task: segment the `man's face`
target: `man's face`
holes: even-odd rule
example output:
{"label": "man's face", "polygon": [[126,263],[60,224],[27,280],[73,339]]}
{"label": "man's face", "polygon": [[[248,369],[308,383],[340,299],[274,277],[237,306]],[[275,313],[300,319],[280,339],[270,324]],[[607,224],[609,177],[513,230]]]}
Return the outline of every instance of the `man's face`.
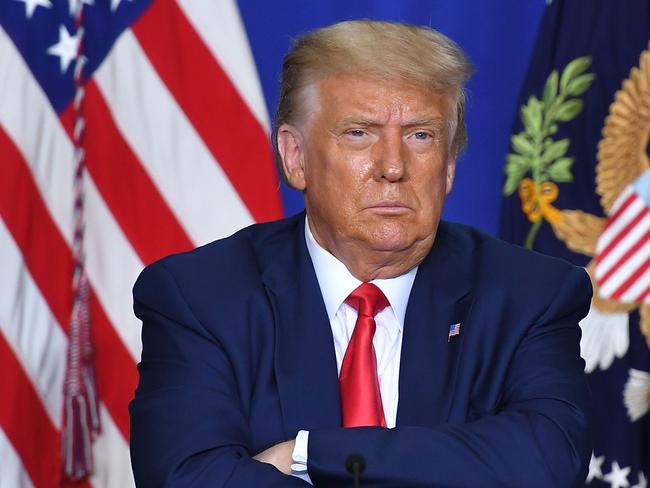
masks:
{"label": "man's face", "polygon": [[429,248],[433,242],[446,194],[451,190],[456,162],[449,155],[448,109],[445,97],[420,87],[377,81],[368,77],[339,75],[327,78],[317,85],[313,113],[307,116],[297,136],[295,147],[283,156],[290,183],[303,190],[311,228],[317,241],[336,256],[346,246],[389,253],[404,251],[415,245]]}

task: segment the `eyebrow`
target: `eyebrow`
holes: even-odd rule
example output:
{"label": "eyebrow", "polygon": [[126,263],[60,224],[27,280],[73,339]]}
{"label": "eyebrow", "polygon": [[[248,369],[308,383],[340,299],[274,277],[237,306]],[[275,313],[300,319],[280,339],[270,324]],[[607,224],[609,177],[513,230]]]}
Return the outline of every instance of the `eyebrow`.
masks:
{"label": "eyebrow", "polygon": [[[354,115],[354,116],[345,117],[339,122],[338,126],[355,125],[366,127],[379,126],[384,124],[381,122],[367,117]],[[443,117],[425,117],[411,120],[402,127],[410,128],[420,126],[432,126],[437,128],[444,125]]]}
{"label": "eyebrow", "polygon": [[444,126],[444,122],[442,117],[426,117],[424,118],[411,120],[408,123],[404,125],[405,127],[428,126],[432,126],[438,128]]}

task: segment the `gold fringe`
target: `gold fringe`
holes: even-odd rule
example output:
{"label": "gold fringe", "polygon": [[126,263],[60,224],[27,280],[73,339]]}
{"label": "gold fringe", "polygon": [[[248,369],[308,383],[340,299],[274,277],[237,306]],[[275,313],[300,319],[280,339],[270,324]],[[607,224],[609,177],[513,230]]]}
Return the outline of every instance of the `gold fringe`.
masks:
{"label": "gold fringe", "polygon": [[565,243],[570,250],[584,254],[588,256],[594,256],[596,252],[596,246],[598,238],[604,227],[606,219],[589,214],[579,210],[562,210],[560,213],[560,219],[551,225],[557,238]]}

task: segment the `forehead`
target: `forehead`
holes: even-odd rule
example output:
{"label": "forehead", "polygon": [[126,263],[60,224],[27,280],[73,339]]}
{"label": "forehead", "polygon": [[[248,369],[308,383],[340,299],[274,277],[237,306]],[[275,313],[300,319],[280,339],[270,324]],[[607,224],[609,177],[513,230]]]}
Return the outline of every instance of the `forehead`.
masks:
{"label": "forehead", "polygon": [[369,76],[340,74],[327,77],[319,82],[314,88],[317,105],[313,111],[328,119],[349,119],[357,116],[378,123],[407,123],[412,120],[421,119],[446,119],[448,111],[448,96],[444,93],[432,90],[424,86],[395,81],[382,80]]}

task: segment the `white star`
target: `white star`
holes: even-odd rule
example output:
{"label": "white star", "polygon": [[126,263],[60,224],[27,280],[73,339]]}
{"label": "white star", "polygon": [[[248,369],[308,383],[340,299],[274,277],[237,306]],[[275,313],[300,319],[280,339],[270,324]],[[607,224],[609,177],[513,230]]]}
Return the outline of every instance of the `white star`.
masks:
{"label": "white star", "polygon": [[645,476],[643,472],[641,471],[640,470],[638,477],[638,483],[631,488],[647,488],[647,481]]}
{"label": "white star", "polygon": [[586,482],[589,483],[594,479],[602,479],[603,474],[602,471],[602,465],[605,459],[605,456],[596,457],[592,451],[592,454],[589,465],[589,472],[587,477]]}
{"label": "white star", "polygon": [[94,5],[94,0],[68,0],[69,4],[69,12],[72,16],[76,15],[77,9],[81,9],[83,6],[83,4],[92,5]]}
{"label": "white star", "polygon": [[72,60],[77,57],[80,38],[79,32],[73,36],[70,35],[64,25],[60,25],[59,32],[59,42],[48,48],[47,53],[51,55],[59,56],[60,62],[61,72],[65,73]]}
{"label": "white star", "polygon": [[630,472],[631,467],[627,467],[622,469],[619,465],[617,461],[612,461],[612,471],[604,476],[603,480],[610,483],[611,488],[629,488],[630,486],[627,478]]}
{"label": "white star", "polygon": [[52,8],[51,0],[15,0],[25,3],[25,10],[26,16],[29,20],[31,18],[36,8],[40,6],[47,8]]}
{"label": "white star", "polygon": [[[114,12],[119,6],[123,0],[111,0],[111,11]],[[132,2],[134,0],[128,0],[128,1]]]}

